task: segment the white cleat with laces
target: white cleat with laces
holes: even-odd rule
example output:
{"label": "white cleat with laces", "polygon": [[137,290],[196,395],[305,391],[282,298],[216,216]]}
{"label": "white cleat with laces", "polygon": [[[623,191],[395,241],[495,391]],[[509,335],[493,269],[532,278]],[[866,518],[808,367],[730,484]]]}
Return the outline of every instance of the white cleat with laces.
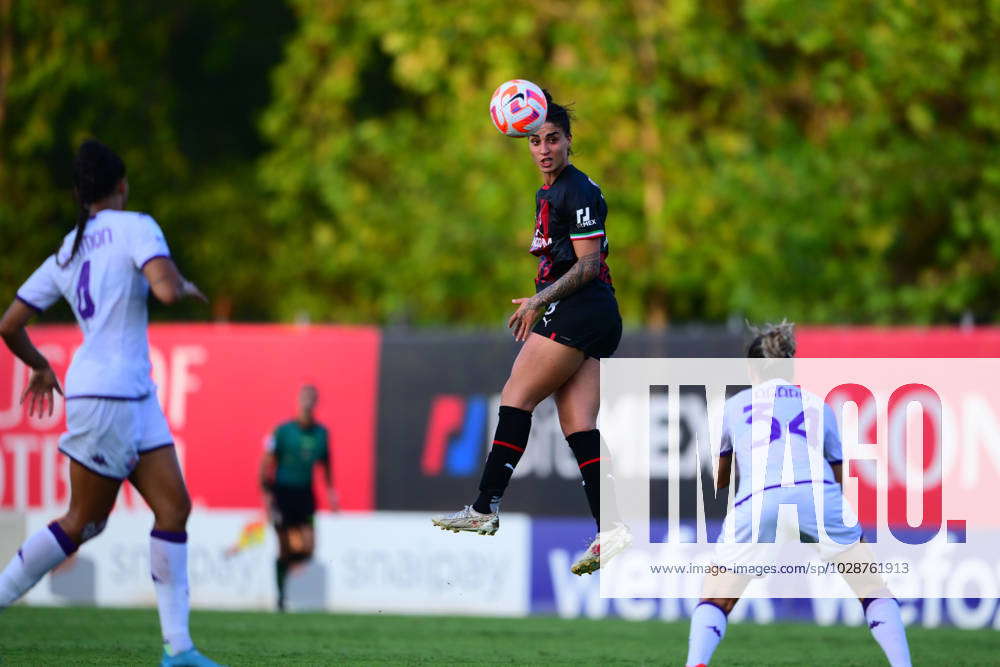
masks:
{"label": "white cleat with laces", "polygon": [[499,527],[499,512],[483,513],[478,512],[467,504],[463,509],[453,513],[432,518],[432,523],[444,530],[449,530],[457,533],[461,531],[475,532],[482,535],[494,535]]}
{"label": "white cleat with laces", "polygon": [[601,568],[602,553],[605,563],[630,546],[633,539],[631,533],[626,525],[621,523],[616,523],[612,528],[598,533],[583,556],[572,565],[571,572],[577,575],[589,574]]}

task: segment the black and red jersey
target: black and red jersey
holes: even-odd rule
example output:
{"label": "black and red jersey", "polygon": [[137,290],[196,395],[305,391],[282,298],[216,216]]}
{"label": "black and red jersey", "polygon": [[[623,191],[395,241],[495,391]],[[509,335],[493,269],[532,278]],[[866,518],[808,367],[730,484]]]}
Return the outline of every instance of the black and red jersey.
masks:
{"label": "black and red jersey", "polygon": [[530,252],[539,257],[536,285],[539,290],[555,281],[568,271],[577,260],[572,241],[583,239],[601,239],[601,265],[598,280],[610,286],[612,282],[606,259],[609,252],[609,246],[605,228],[607,205],[598,185],[572,164],[568,164],[559,175],[554,183],[539,189],[536,195],[536,219],[535,230]]}

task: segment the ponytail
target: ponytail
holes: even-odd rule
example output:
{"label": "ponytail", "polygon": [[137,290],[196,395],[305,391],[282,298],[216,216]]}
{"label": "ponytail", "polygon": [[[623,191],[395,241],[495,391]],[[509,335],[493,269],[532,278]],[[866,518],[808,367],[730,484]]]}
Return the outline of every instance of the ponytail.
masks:
{"label": "ponytail", "polygon": [[72,246],[71,253],[65,262],[60,262],[58,257],[58,250],[62,248],[57,249],[56,258],[56,262],[59,268],[63,269],[67,268],[75,256],[81,244],[86,226],[89,219],[89,213],[87,205],[79,204],[78,208],[76,224],[75,228],[76,232]]}
{"label": "ponytail", "polygon": [[85,228],[90,217],[89,206],[112,194],[115,188],[126,173],[124,162],[113,150],[96,140],[91,139],[84,142],[80,147],[74,160],[74,173],[75,197],[78,207],[76,226],[76,232],[69,257],[63,262],[59,261],[57,248],[56,261],[58,266],[64,269],[70,265],[77,253],[83,241]]}

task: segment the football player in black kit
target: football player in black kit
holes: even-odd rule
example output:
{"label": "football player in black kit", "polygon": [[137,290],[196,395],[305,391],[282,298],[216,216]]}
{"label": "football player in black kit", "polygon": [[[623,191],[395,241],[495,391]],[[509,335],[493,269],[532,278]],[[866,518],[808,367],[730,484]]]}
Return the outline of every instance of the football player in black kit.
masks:
{"label": "football player in black kit", "polygon": [[474,503],[455,513],[434,518],[433,523],[445,530],[475,532],[490,536],[498,530],[501,498],[527,445],[533,409],[546,397],[554,395],[562,430],[579,464],[587,500],[599,532],[587,552],[571,568],[578,575],[599,569],[602,548],[606,559],[623,550],[632,540],[623,523],[600,527],[600,465],[602,446],[596,424],[600,395],[599,359],[613,355],[619,343],[623,327],[606,259],[609,247],[605,226],[607,207],[599,186],[569,162],[572,140],[570,113],[547,93],[548,109],[545,123],[529,139],[530,153],[544,180],[536,195],[535,230],[530,252],[539,258],[535,296],[512,300],[519,306],[507,322],[516,340],[524,342],[502,392],[497,427]]}

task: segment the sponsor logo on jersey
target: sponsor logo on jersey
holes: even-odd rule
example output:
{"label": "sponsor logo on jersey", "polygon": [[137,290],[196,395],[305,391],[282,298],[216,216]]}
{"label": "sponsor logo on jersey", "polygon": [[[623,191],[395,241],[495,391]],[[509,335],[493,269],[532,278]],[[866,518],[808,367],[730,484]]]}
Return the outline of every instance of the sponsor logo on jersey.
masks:
{"label": "sponsor logo on jersey", "polygon": [[549,237],[544,237],[537,229],[530,248],[531,253],[535,254],[549,247],[552,243],[552,239]]}
{"label": "sponsor logo on jersey", "polygon": [[590,206],[576,210],[577,227],[586,227],[598,224],[596,220],[591,219],[590,214]]}

